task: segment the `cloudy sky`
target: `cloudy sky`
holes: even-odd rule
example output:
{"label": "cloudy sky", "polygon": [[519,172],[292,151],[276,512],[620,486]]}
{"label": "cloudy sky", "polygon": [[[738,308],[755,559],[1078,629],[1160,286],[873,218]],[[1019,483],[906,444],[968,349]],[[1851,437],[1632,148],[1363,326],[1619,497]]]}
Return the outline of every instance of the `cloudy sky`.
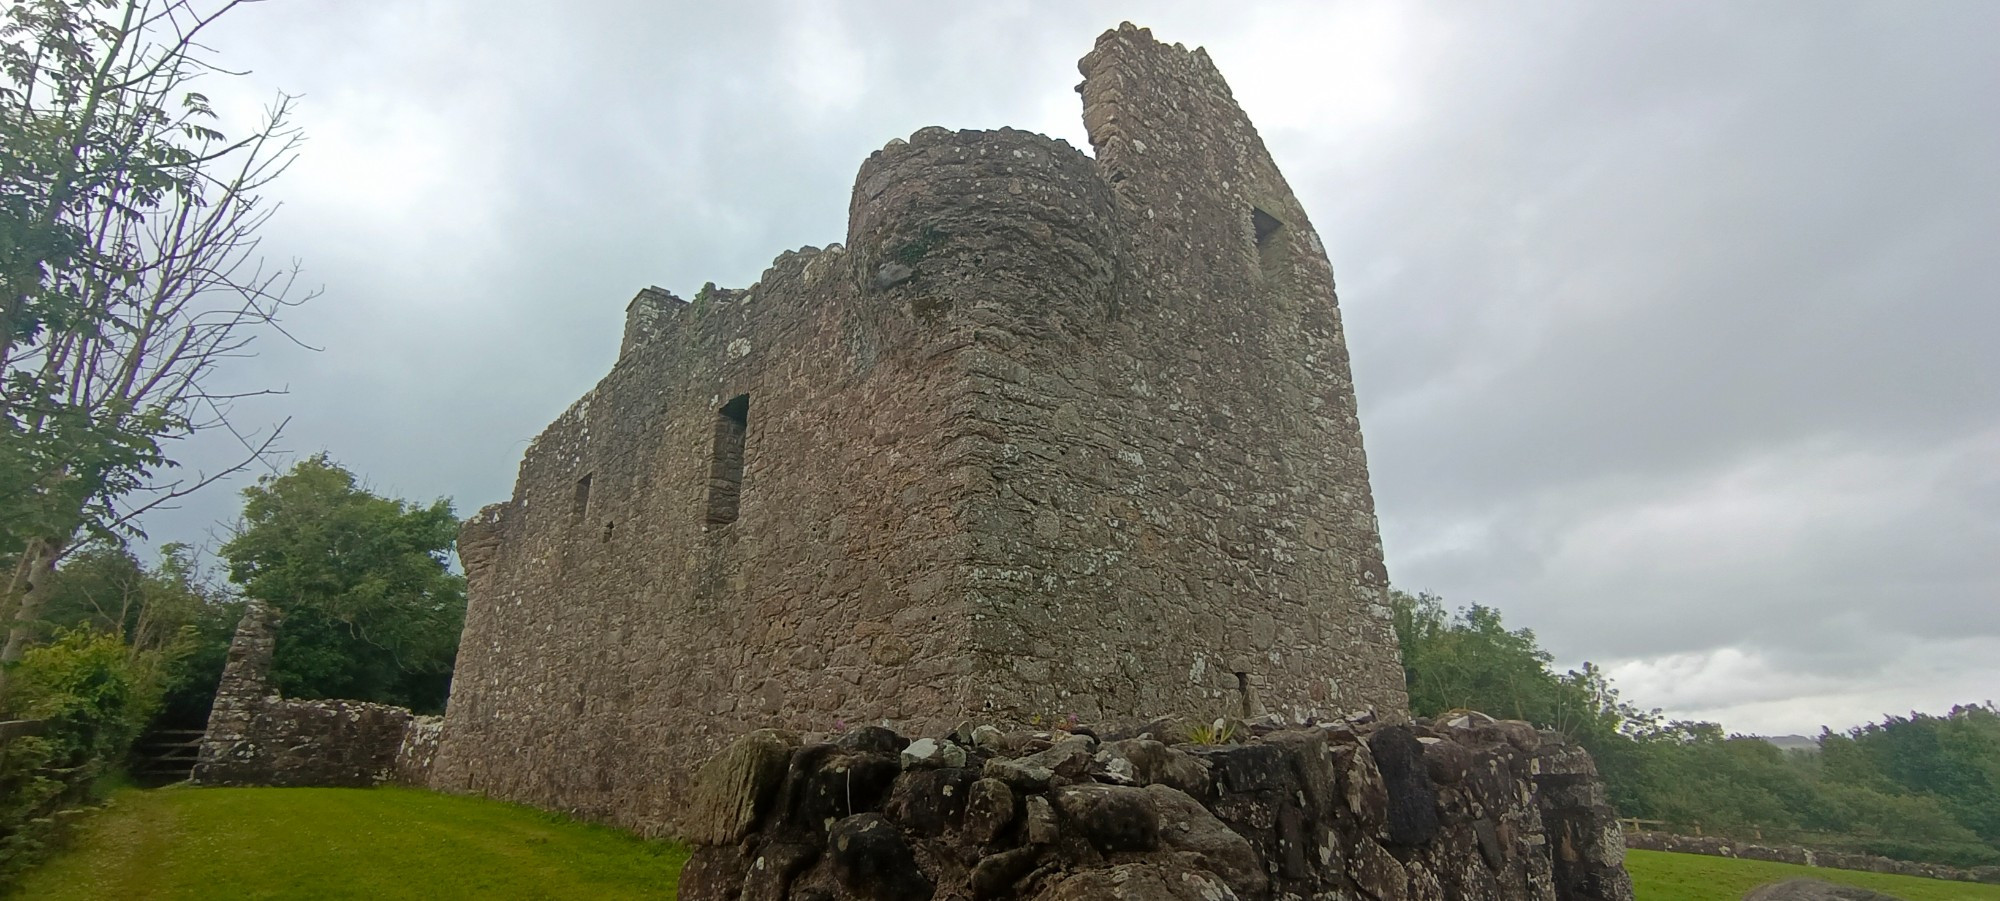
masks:
{"label": "cloudy sky", "polygon": [[[1031,128],[1083,145],[1073,65],[1102,30],[1129,18],[1168,40],[1207,46],[1313,216],[1337,271],[1391,574],[1398,586],[1496,606],[1567,663],[1605,664],[1629,699],[1746,732],[1803,732],[2000,696],[2000,66],[2000,4],[1977,2],[1112,3],[1108,2],[591,2],[278,0],[242,11],[212,41],[222,59],[254,73],[214,92],[240,117],[276,89],[303,95],[304,157],[273,193],[284,204],[265,245],[275,257],[298,257],[326,294],[288,322],[318,353],[273,343],[228,374],[233,384],[289,386],[289,395],[238,410],[247,422],[289,417],[287,449],[329,452],[389,494],[453,498],[464,515],[507,496],[525,443],[611,366],[627,299],[650,283],[690,296],[704,281],[748,285],[780,250],[841,240],[854,169],[872,149],[924,126]],[[229,487],[148,522],[154,539],[209,540],[237,506]],[[227,450],[210,442],[188,456],[212,463]]]}

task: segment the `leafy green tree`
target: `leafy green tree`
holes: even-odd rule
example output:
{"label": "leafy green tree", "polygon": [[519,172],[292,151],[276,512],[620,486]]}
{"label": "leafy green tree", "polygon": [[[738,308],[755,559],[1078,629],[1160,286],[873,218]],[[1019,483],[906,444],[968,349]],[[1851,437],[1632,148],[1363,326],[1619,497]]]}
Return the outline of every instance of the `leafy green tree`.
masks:
{"label": "leafy green tree", "polygon": [[273,668],[279,689],[289,696],[355,698],[431,710],[442,709],[465,610],[465,580],[448,568],[458,523],[449,501],[441,499],[426,506],[381,497],[361,487],[352,473],[320,454],[300,462],[285,474],[265,477],[243,492],[247,501],[238,533],[221,548],[231,578],[246,597],[263,600],[283,614]]}
{"label": "leafy green tree", "polygon": [[1877,793],[1933,798],[1957,824],[2000,849],[2000,713],[1990,702],[1983,705],[1959,705],[1942,717],[1916,713],[1907,717],[1893,716],[1856,728],[1843,735],[1826,732],[1819,738],[1828,780]]}
{"label": "leafy green tree", "polygon": [[292,101],[280,95],[260,124],[234,140],[221,133],[200,81],[230,73],[210,61],[201,40],[210,26],[245,0],[26,0],[8,5],[0,26],[0,564],[0,621],[8,624],[0,664],[16,663],[37,631],[53,571],[83,538],[130,535],[136,515],[196,490],[263,455],[277,430],[246,442],[243,461],[219,472],[173,477],[170,442],[229,421],[232,396],[212,389],[211,374],[301,298],[289,297],[297,269],[267,268],[259,257],[257,233],[274,208],[260,202],[259,192],[288,167],[300,137],[288,123]]}
{"label": "leafy green tree", "polygon": [[1518,719],[1561,732],[1593,753],[1615,806],[1626,810],[1641,806],[1639,781],[1642,773],[1638,740],[1669,730],[1656,711],[1644,711],[1623,702],[1600,668],[1586,662],[1581,669],[1558,674],[1551,668],[1553,660],[1528,629],[1508,630],[1498,610],[1476,604],[1448,614],[1439,596],[1391,590],[1391,602],[1413,715],[1437,716],[1456,709],[1475,710],[1502,718]]}
{"label": "leafy green tree", "polygon": [[1553,657],[1540,647],[1531,629],[1508,630],[1498,610],[1475,604],[1448,615],[1438,596],[1391,591],[1391,604],[1414,714],[1431,717],[1452,709],[1471,709],[1497,716],[1528,721],[1579,738],[1602,734],[1641,735],[1662,727],[1657,711],[1644,711],[1623,702],[1601,670],[1587,661],[1580,670],[1557,673],[1551,669]]}
{"label": "leafy green tree", "polygon": [[1440,597],[1392,592],[1392,608],[1414,715],[1435,716],[1464,708],[1522,720],[1562,732],[1592,753],[1614,806],[1623,815],[1666,822],[1675,827],[1758,836],[1769,830],[1832,848],[1967,866],[2000,864],[2000,711],[1990,704],[1955,707],[1947,716],[1891,717],[1841,734],[1824,733],[1817,752],[1785,752],[1762,739],[1728,735],[1715,723],[1672,720],[1624,702],[1600,669],[1586,662],[1580,669],[1558,674],[1530,630],[1506,628],[1497,610],[1475,605],[1447,614]]}
{"label": "leafy green tree", "polygon": [[205,721],[226,659],[229,642],[244,605],[204,579],[189,547],[172,542],[161,547],[158,563],[148,569],[119,542],[96,542],[72,554],[53,575],[43,618],[55,631],[83,629],[118,637],[133,655],[159,651],[162,663],[161,721],[182,728],[199,728]]}

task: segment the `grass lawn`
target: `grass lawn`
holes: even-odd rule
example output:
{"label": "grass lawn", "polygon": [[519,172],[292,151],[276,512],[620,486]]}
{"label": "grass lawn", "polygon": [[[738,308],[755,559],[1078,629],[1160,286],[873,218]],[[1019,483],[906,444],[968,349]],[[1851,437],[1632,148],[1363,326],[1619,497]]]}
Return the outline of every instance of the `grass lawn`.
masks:
{"label": "grass lawn", "polygon": [[65,851],[27,875],[16,897],[44,901],[116,899],[401,898],[605,899],[672,898],[687,850],[668,843],[642,840],[618,830],[580,823],[517,805],[406,789],[198,789],[121,790],[111,808],[89,819]]}
{"label": "grass lawn", "polygon": [[1633,850],[1627,852],[1627,867],[1633,878],[1637,901],[1712,901],[1740,899],[1750,889],[1770,882],[1802,877],[1867,888],[1910,901],[2000,901],[2000,886],[1935,880],[1912,877],[1699,855]]}
{"label": "grass lawn", "polygon": [[[672,898],[687,850],[515,805],[406,789],[176,789],[122,790],[111,808],[91,818],[65,851],[26,877],[16,897],[48,901],[98,901],[102,899],[459,899],[570,899]],[[2000,901],[2000,887],[1728,858],[1633,850],[1627,858],[1639,901],[1733,901],[1760,884],[1802,876],[1869,888],[1912,901]]]}

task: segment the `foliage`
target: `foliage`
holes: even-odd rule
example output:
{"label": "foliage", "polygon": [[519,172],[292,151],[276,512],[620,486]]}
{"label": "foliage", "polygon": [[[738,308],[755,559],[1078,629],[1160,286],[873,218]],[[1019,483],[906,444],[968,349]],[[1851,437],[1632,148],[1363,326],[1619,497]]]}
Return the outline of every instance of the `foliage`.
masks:
{"label": "foliage", "polygon": [[2000,886],[1926,879],[1916,877],[1711,856],[1635,850],[1627,851],[1626,866],[1632,877],[1636,897],[1650,901],[1708,901],[1719,898],[1740,898],[1758,886],[1789,879],[1806,878],[1860,887],[1910,901],[2000,901]]}
{"label": "foliage", "polygon": [[160,652],[132,652],[116,636],[80,630],[62,633],[54,642],[28,650],[16,671],[15,693],[10,710],[22,717],[46,722],[45,738],[52,744],[52,765],[67,767],[119,762],[158,707],[162,658]]}
{"label": "foliage", "polygon": [[71,555],[54,575],[42,619],[52,628],[85,628],[119,636],[134,650],[163,652],[161,721],[185,728],[199,728],[205,721],[243,604],[204,580],[191,548],[174,542],[161,546],[158,563],[148,570],[119,542],[96,542]]}
{"label": "foliage", "polygon": [[1475,605],[1449,615],[1438,597],[1392,592],[1392,607],[1414,714],[1433,717],[1461,707],[1526,721],[1563,733],[1593,754],[1614,806],[1623,816],[1662,821],[1673,828],[1769,837],[1798,843],[1964,866],[2000,864],[2000,717],[1991,705],[1955,707],[1948,716],[1893,716],[1842,735],[1823,734],[1820,752],[1786,752],[1761,739],[1727,735],[1717,724],[1670,720],[1622,701],[1601,670],[1590,664],[1559,674],[1529,629],[1507,630],[1497,610]]}
{"label": "foliage", "polygon": [[170,789],[120,794],[114,806],[94,816],[68,850],[26,877],[23,896],[50,901],[108,898],[192,899],[302,897],[336,899],[574,898],[578,899],[671,898],[688,853],[684,847],[497,801],[403,789]]}
{"label": "foliage", "polygon": [[1185,737],[1186,742],[1199,745],[1221,745],[1234,743],[1237,739],[1235,722],[1224,718],[1218,718],[1211,723],[1203,724],[1195,724],[1188,727]]}
{"label": "foliage", "polygon": [[62,633],[53,642],[27,650],[18,666],[7,716],[41,720],[45,726],[42,735],[15,739],[0,747],[0,889],[4,889],[13,875],[42,851],[48,828],[47,816],[62,807],[84,799],[97,779],[118,766],[159,703],[161,651],[131,651],[114,635],[79,630]]}
{"label": "foliage", "polygon": [[1958,824],[1983,839],[2000,846],[2000,711],[1990,704],[1955,706],[1943,717],[1920,714],[1887,717],[1881,724],[1867,724],[1840,736],[1827,731],[1820,737],[1821,751],[1830,778],[1852,785],[1875,788],[1883,791],[1936,799]]}
{"label": "foliage", "polygon": [[458,523],[449,501],[439,500],[425,506],[381,497],[360,486],[355,476],[321,454],[302,461],[285,474],[265,477],[246,490],[242,525],[220,551],[244,597],[264,600],[283,615],[273,667],[278,689],[287,696],[307,698],[339,697],[395,704],[425,712],[442,709],[465,610],[464,579],[448,569]]}
{"label": "foliage", "polygon": [[259,258],[257,233],[273,211],[258,196],[292,161],[300,136],[288,123],[292,100],[281,95],[258,125],[234,140],[224,135],[200,82],[228,72],[208,62],[203,32],[243,0],[36,0],[9,5],[0,32],[0,500],[0,555],[13,571],[0,582],[0,619],[10,624],[0,662],[16,662],[31,640],[44,600],[37,588],[80,537],[110,538],[135,533],[134,518],[147,509],[192,492],[263,455],[276,430],[256,442],[234,427],[248,455],[224,471],[174,478],[170,443],[204,429],[230,426],[231,401],[246,395],[211,391],[210,375],[299,300],[290,296],[297,269],[268,269]]}
{"label": "foliage", "polygon": [[1600,669],[1587,662],[1578,670],[1557,674],[1550,669],[1553,657],[1540,647],[1531,629],[1507,630],[1497,609],[1474,605],[1450,615],[1438,596],[1391,591],[1391,605],[1414,715],[1437,716],[1453,709],[1471,709],[1560,731],[1590,751],[1596,759],[1615,806],[1625,811],[1639,807],[1637,744],[1640,738],[1684,736],[1698,730],[1702,724],[1668,723],[1655,711],[1643,711],[1623,701]]}

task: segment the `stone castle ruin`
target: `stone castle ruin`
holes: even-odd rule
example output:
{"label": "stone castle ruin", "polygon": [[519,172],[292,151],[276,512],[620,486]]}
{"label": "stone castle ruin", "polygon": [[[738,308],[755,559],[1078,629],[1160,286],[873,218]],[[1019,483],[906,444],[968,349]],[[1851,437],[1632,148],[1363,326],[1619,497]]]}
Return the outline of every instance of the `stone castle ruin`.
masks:
{"label": "stone castle ruin", "polygon": [[529,445],[512,500],[481,510],[460,535],[471,602],[434,776],[440,784],[654,829],[663,828],[692,768],[736,735],[763,726],[815,731],[886,720],[921,731],[973,716],[1000,723],[1161,715],[1331,717],[1366,709],[1400,719],[1408,707],[1384,595],[1387,585],[1330,264],[1307,216],[1209,58],[1129,27],[1107,33],[1081,62],[1084,119],[1095,157],[1037,133],[924,129],[869,156],[855,182],[846,244],[785,253],[747,289],[706,288],[690,302],[651,288],[632,299],[619,358],[608,375]]}
{"label": "stone castle ruin", "polygon": [[452,692],[443,722],[379,705],[279,698],[268,681],[275,612],[254,606],[240,627],[194,776],[200,784],[367,785],[391,781],[494,796],[683,839],[696,846],[678,889],[687,901],[766,899],[1248,901],[1287,899],[1631,901],[1622,836],[1589,757],[1552,733],[1463,711],[1436,721],[1410,718],[1332,275],[1321,241],[1209,58],[1127,24],[1103,35],[1081,64],[1084,117],[1095,156],[1034,133],[925,129],[870,156],[855,184],[846,243],[785,253],[747,289],[704,288],[691,302],[651,288],[632,299],[619,358],[609,374],[528,447],[513,498],[467,521],[458,540],[471,591]]}

